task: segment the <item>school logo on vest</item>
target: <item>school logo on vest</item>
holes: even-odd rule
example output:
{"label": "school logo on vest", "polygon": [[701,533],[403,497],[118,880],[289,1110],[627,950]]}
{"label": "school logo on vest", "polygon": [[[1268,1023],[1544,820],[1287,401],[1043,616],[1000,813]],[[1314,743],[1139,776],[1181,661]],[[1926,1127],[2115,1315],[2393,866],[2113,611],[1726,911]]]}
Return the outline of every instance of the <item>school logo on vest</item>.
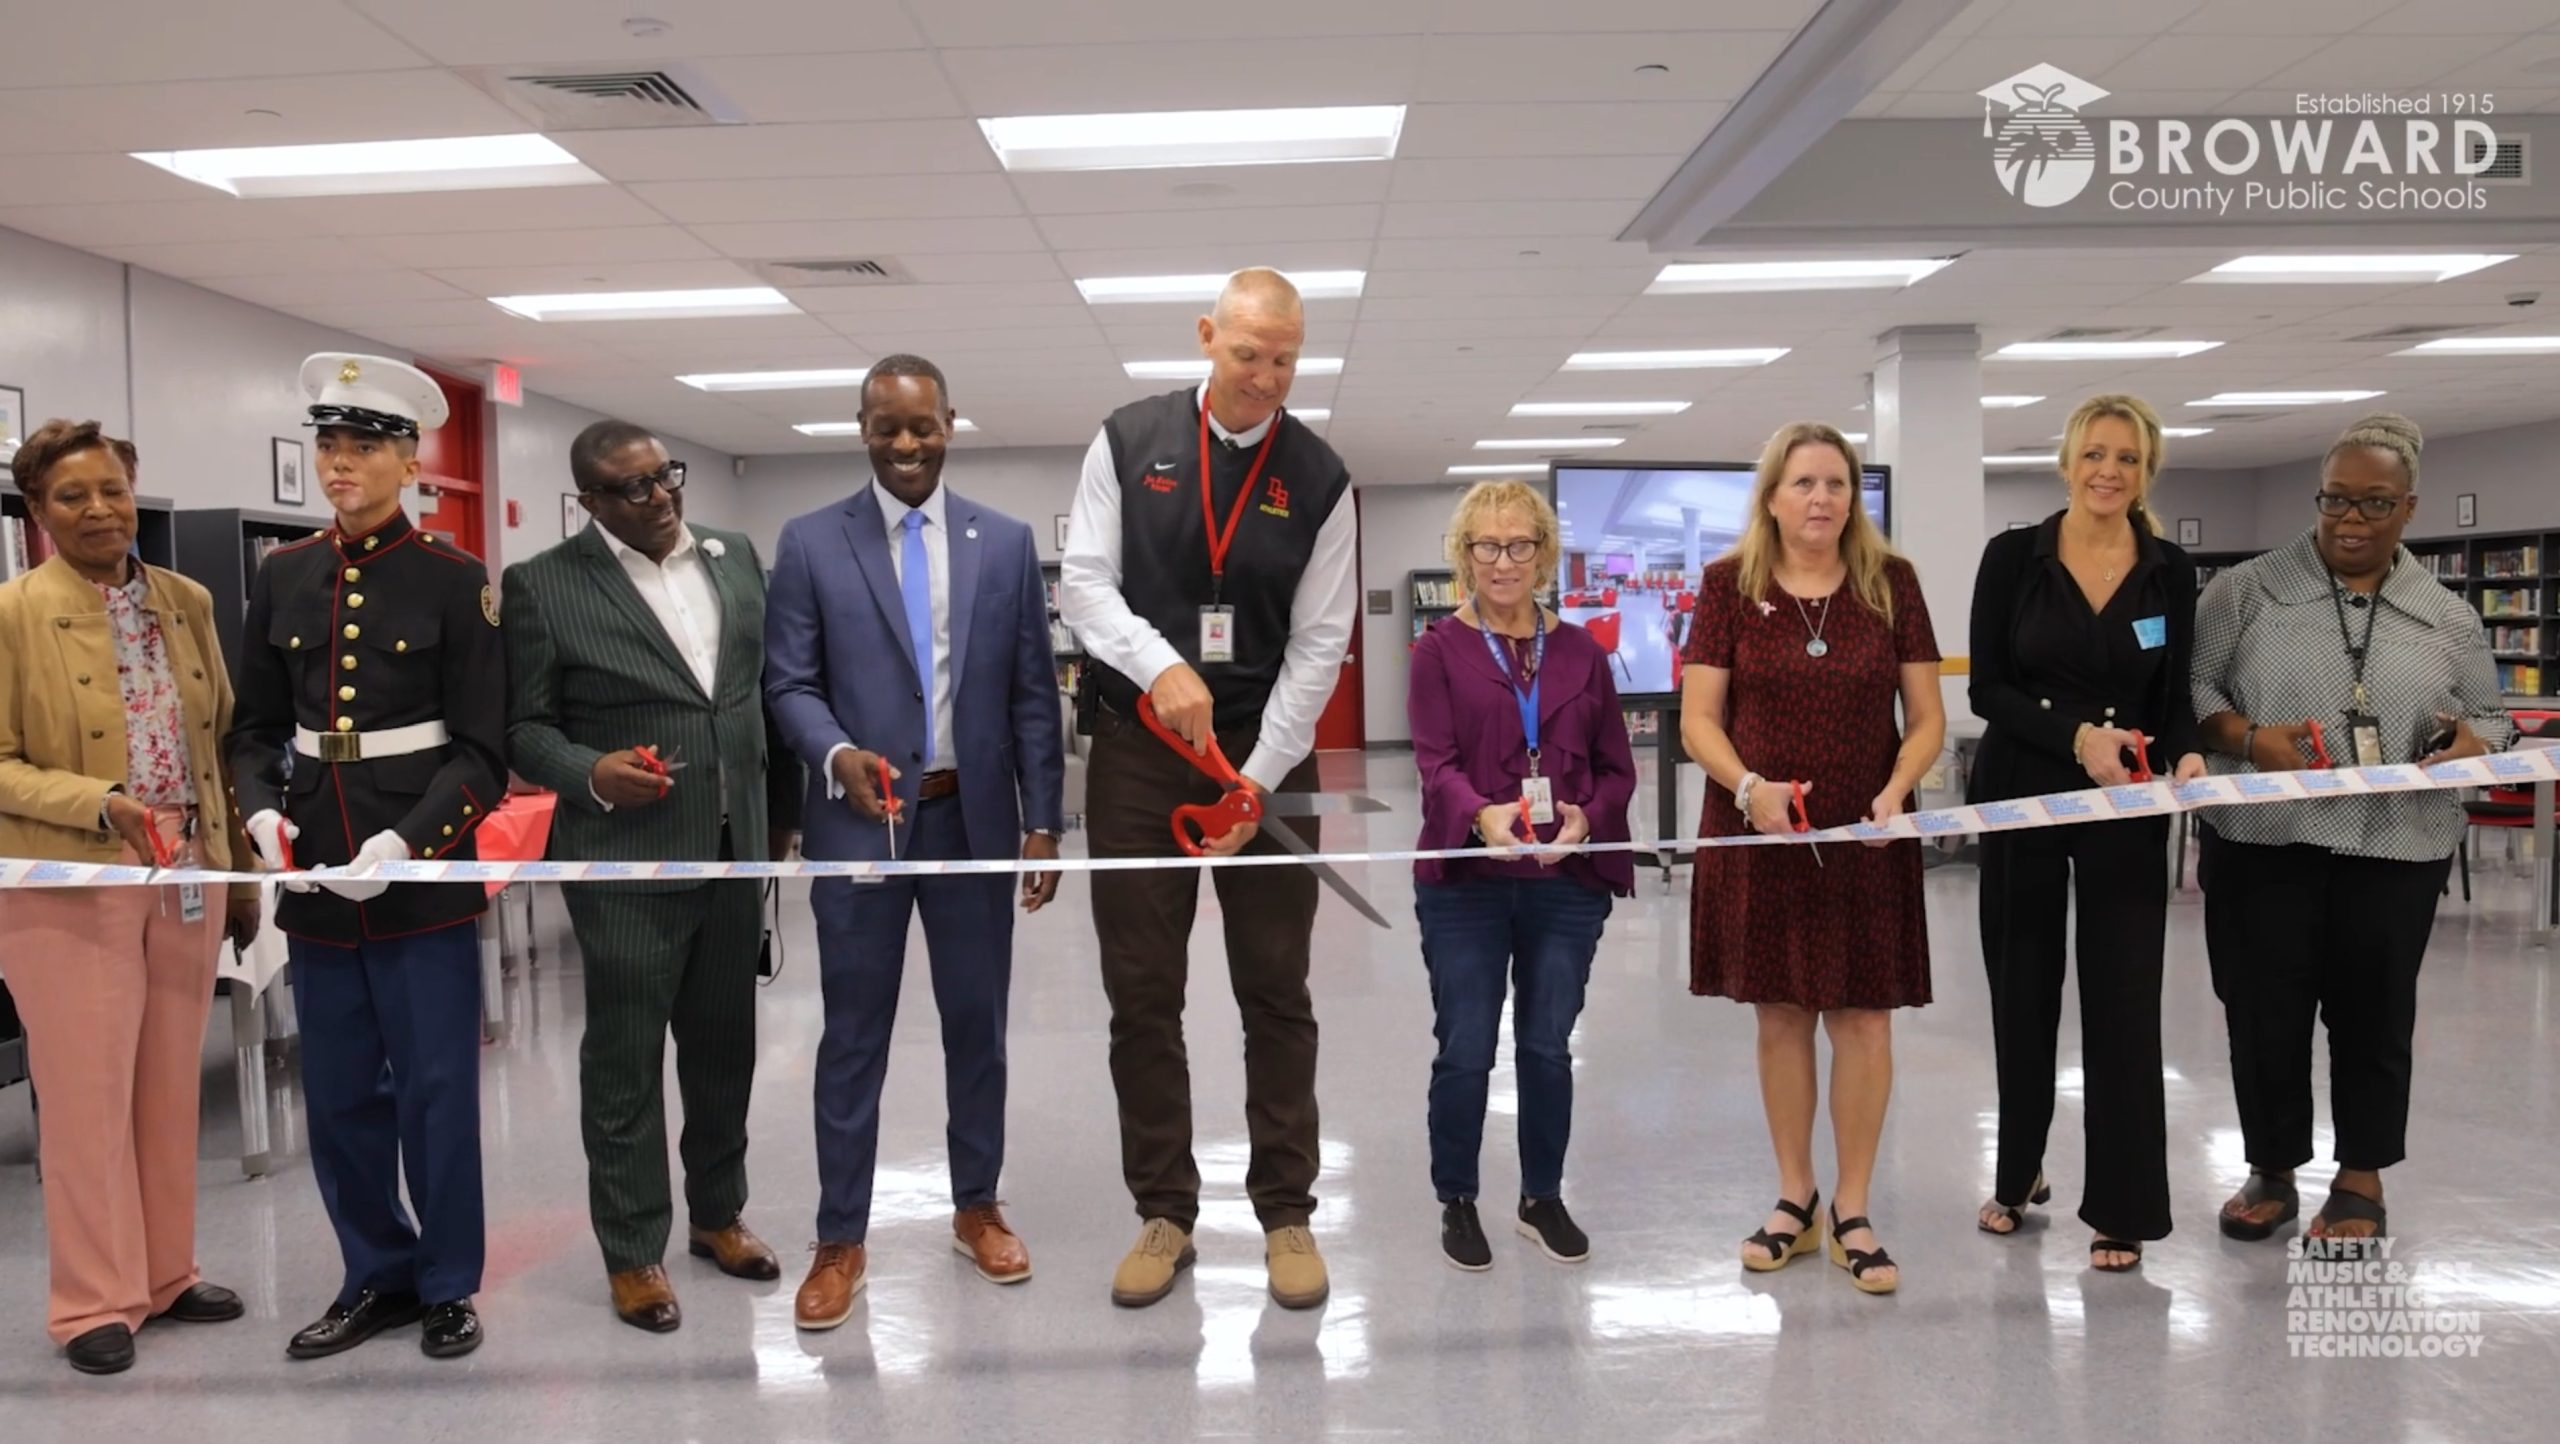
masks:
{"label": "school logo on vest", "polygon": [[1178,477],[1174,474],[1179,462],[1154,462],[1141,475],[1145,485],[1154,492],[1163,493],[1172,492],[1178,484]]}
{"label": "school logo on vest", "polygon": [[1289,504],[1289,494],[1282,479],[1275,475],[1268,480],[1265,501],[1258,509],[1264,514],[1282,519],[1290,517]]}
{"label": "school logo on vest", "polygon": [[[1977,92],[1985,101],[1984,137],[1992,141],[1994,172],[2007,191],[2030,206],[2044,208],[2066,204],[2080,195],[2098,171],[2095,138],[2079,117],[2082,108],[2112,93],[2049,64],[2042,63]],[[2009,107],[2009,116],[1994,130],[1991,106],[1996,102]]]}

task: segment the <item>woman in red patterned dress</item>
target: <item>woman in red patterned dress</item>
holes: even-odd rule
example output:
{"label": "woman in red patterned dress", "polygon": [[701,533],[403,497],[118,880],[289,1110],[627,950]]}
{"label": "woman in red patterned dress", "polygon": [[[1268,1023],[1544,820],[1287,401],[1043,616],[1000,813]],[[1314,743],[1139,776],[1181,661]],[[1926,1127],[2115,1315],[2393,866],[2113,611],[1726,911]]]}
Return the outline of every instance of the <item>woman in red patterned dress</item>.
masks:
{"label": "woman in red patterned dress", "polygon": [[[1895,817],[1940,751],[1944,728],[1937,649],[1915,571],[1890,548],[1861,506],[1859,457],[1838,430],[1816,422],[1783,427],[1763,450],[1743,535],[1733,552],[1704,569],[1683,661],[1682,743],[1709,776],[1701,835],[1790,834],[1800,819],[1814,829]],[[1831,1111],[1838,1156],[1829,1253],[1863,1292],[1891,1293],[1899,1275],[1863,1216],[1891,1083],[1890,1010],[1931,1001],[1919,844],[1906,840],[1848,847],[1760,846],[1701,848],[1693,866],[1691,990],[1756,1006],[1761,1090],[1780,1173],[1780,1202],[1741,1249],[1746,1269],[1774,1271],[1818,1241],[1812,1133],[1818,1094],[1814,1052],[1817,1017],[1832,1041]]]}

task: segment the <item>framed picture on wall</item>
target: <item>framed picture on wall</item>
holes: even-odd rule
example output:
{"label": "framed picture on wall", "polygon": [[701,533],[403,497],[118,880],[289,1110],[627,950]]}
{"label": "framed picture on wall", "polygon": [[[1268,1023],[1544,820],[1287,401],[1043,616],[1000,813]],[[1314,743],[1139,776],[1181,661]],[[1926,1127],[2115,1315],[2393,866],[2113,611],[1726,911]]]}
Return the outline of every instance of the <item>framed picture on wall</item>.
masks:
{"label": "framed picture on wall", "polygon": [[2465,529],[2476,525],[2476,494],[2464,493],[2456,496],[2456,525]]}
{"label": "framed picture on wall", "polygon": [[15,386],[0,386],[0,462],[14,455],[23,440],[25,429],[25,405],[23,391]]}
{"label": "framed picture on wall", "polygon": [[1071,519],[1069,515],[1059,514],[1053,517],[1054,549],[1063,556],[1068,545]]}
{"label": "framed picture on wall", "polygon": [[2176,523],[2176,543],[2183,548],[2200,547],[2203,543],[2203,530],[2201,520],[2197,518],[2179,518]]}
{"label": "framed picture on wall", "polygon": [[276,437],[271,440],[272,493],[274,501],[280,505],[303,506],[306,498],[307,459],[304,440],[298,437]]}
{"label": "framed picture on wall", "polygon": [[563,539],[573,536],[584,527],[588,520],[588,514],[581,504],[578,493],[561,493],[561,535]]}

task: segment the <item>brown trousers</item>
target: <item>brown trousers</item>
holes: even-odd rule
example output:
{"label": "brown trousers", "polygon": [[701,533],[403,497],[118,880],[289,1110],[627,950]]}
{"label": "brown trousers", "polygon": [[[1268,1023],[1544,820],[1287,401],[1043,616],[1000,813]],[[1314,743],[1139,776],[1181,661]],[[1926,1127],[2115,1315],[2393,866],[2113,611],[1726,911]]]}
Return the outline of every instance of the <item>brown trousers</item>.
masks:
{"label": "brown trousers", "polygon": [[[1095,872],[1091,889],[1104,984],[1111,1009],[1109,1056],[1119,1106],[1124,1176],[1142,1218],[1166,1218],[1190,1231],[1197,1221],[1201,1180],[1194,1156],[1190,1078],[1182,1022],[1200,869],[1178,867]],[[1266,867],[1213,869],[1212,877],[1223,916],[1228,972],[1243,1023],[1250,1160],[1246,1182],[1257,1216],[1266,1229],[1308,1222],[1320,1154],[1315,1080],[1319,1036],[1308,987],[1310,940],[1320,883],[1306,868]],[[1087,791],[1091,853],[1097,857],[1178,857],[1169,822],[1175,805],[1215,801],[1219,789],[1189,761],[1136,722],[1104,711],[1097,716]],[[1250,729],[1219,736],[1228,759],[1241,765],[1256,739]],[[1315,791],[1317,770],[1311,757],[1288,774],[1283,791]],[[1318,845],[1314,819],[1292,819],[1285,824],[1313,848]],[[1256,838],[1247,852],[1279,851],[1268,838]]]}

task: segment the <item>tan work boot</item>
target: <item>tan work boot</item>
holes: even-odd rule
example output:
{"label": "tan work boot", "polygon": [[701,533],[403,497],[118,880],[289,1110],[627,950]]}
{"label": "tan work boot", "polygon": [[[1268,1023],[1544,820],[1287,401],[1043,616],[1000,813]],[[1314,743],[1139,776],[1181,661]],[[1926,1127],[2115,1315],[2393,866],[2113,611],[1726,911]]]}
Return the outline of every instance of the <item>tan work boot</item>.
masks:
{"label": "tan work boot", "polygon": [[1171,1292],[1180,1272],[1192,1266],[1197,1258],[1189,1233],[1167,1218],[1147,1219],[1137,1240],[1114,1274],[1111,1293],[1113,1303],[1125,1307],[1144,1307],[1160,1301]]}
{"label": "tan work boot", "polygon": [[1302,1225],[1288,1225],[1268,1231],[1266,1257],[1271,1297],[1284,1308],[1311,1309],[1325,1302],[1329,1294],[1328,1272],[1309,1229]]}

